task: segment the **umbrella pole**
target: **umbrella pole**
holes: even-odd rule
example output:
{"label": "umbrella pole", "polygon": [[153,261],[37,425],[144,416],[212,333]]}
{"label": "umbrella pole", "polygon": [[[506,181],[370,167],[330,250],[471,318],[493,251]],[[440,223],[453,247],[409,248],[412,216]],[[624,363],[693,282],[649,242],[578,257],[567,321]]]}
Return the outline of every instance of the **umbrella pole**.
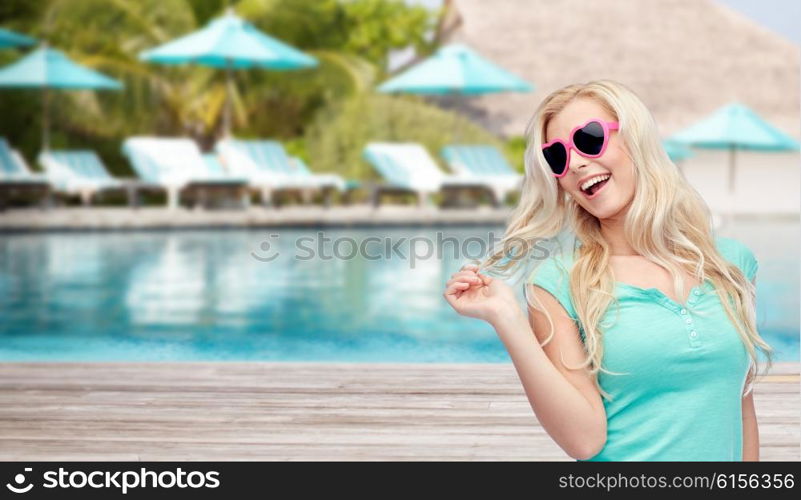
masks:
{"label": "umbrella pole", "polygon": [[736,146],[730,144],[729,151],[729,199],[730,197],[729,206],[729,220],[730,224],[733,221],[734,213],[735,181],[735,152]]}
{"label": "umbrella pole", "polygon": [[224,127],[223,134],[226,138],[230,136],[231,126],[231,115],[232,93],[233,78],[230,60],[228,60],[226,67],[226,100],[224,108]]}
{"label": "umbrella pole", "polygon": [[49,151],[49,107],[50,95],[49,90],[46,86],[43,91],[42,121],[42,147],[43,151]]}
{"label": "umbrella pole", "polygon": [[465,120],[467,115],[467,109],[464,103],[464,99],[460,99],[458,95],[453,94],[452,98],[454,102],[454,107],[457,121],[456,126],[454,142],[458,144],[461,143],[462,134],[463,130],[463,120]]}
{"label": "umbrella pole", "polygon": [[729,187],[730,191],[734,193],[735,185],[735,146],[731,145],[729,152],[729,181],[730,179]]}

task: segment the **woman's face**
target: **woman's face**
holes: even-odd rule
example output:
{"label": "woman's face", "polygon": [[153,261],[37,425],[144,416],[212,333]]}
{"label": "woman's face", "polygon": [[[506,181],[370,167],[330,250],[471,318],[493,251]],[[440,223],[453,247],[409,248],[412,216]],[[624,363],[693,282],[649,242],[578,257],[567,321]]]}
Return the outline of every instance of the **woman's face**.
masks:
{"label": "woman's face", "polygon": [[[624,214],[633,199],[635,190],[635,182],[632,163],[627,155],[623,141],[617,131],[610,131],[609,143],[603,155],[597,158],[585,158],[573,148],[570,151],[570,160],[567,174],[557,180],[560,186],[585,210],[599,219],[605,219]],[[605,109],[594,100],[589,98],[576,98],[551,119],[546,129],[545,144],[559,137],[567,143],[571,131],[591,119],[596,118],[609,122],[616,121]],[[609,179],[596,191],[591,195],[581,190],[581,186],[588,180],[601,174],[610,175]]]}

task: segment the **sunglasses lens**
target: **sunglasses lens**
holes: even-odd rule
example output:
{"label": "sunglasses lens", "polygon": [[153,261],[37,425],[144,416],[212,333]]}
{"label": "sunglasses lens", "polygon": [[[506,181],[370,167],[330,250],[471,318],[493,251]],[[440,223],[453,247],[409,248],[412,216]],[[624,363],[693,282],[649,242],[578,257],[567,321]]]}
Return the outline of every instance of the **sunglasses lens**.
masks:
{"label": "sunglasses lens", "polygon": [[564,171],[566,167],[567,152],[563,144],[557,142],[543,149],[543,154],[554,174],[561,175]]}
{"label": "sunglasses lens", "polygon": [[573,137],[574,144],[579,151],[588,155],[598,155],[603,147],[604,139],[604,130],[601,124],[597,122],[591,122],[584,127],[576,131]]}

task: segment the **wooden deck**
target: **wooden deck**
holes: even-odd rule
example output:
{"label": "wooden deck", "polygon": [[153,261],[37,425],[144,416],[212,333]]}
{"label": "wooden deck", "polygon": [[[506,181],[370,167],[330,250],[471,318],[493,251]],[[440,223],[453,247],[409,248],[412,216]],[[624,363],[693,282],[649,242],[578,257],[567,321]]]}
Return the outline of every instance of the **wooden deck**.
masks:
{"label": "wooden deck", "polygon": [[[396,364],[272,363],[0,363],[0,460],[104,461],[175,460],[569,460],[538,424],[511,364]],[[758,379],[755,392],[763,460],[799,460],[799,416],[801,412],[798,363],[777,363],[769,376]]]}

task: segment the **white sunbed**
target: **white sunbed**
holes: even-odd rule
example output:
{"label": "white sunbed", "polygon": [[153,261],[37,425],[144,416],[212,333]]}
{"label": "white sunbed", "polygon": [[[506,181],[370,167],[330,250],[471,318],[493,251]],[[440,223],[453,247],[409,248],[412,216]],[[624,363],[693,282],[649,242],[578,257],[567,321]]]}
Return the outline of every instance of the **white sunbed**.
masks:
{"label": "white sunbed", "polygon": [[429,200],[429,195],[443,190],[486,190],[492,187],[482,180],[459,175],[448,175],[443,173],[426,149],[418,143],[372,142],[365,147],[363,154],[365,158],[378,172],[384,178],[385,184],[374,186],[373,195],[373,204],[378,206],[381,192],[411,192],[416,194],[420,205],[426,204]]}
{"label": "white sunbed", "polygon": [[20,153],[16,150],[11,148],[5,138],[0,137],[0,209],[4,209],[9,195],[18,192],[31,192],[41,195],[40,199],[42,207],[48,207],[51,202],[51,186],[47,177],[39,173],[33,173]]}
{"label": "white sunbed", "polygon": [[457,175],[484,183],[492,191],[496,205],[502,204],[510,192],[519,191],[522,186],[523,176],[514,170],[500,151],[492,145],[451,145],[443,148],[440,154],[451,170]]}
{"label": "white sunbed", "polygon": [[40,153],[38,160],[39,164],[44,168],[48,178],[56,191],[71,195],[78,195],[84,205],[90,205],[94,196],[111,191],[126,191],[130,206],[138,205],[137,191],[156,187],[130,179],[122,179],[111,176],[103,162],[95,152],[90,150],[48,150]]}
{"label": "white sunbed", "polygon": [[181,193],[186,190],[199,192],[201,201],[205,199],[207,191],[218,190],[233,191],[236,198],[240,200],[241,206],[247,206],[249,199],[247,191],[247,179],[235,176],[226,171],[220,171],[205,158],[195,142],[188,138],[172,138],[139,136],[126,139],[123,144],[123,152],[129,159],[138,176],[144,181],[161,186],[167,191],[168,207],[173,208],[178,207]]}
{"label": "white sunbed", "polygon": [[313,174],[300,158],[289,156],[280,141],[270,140],[248,140],[228,138],[218,142],[215,148],[229,172],[249,180],[250,185],[261,192],[262,203],[266,205],[271,204],[274,192],[285,190],[299,190],[307,201],[315,191],[326,191],[325,204],[330,205],[330,195],[332,190],[344,191],[354,185],[346,182],[341,176],[334,174]]}

